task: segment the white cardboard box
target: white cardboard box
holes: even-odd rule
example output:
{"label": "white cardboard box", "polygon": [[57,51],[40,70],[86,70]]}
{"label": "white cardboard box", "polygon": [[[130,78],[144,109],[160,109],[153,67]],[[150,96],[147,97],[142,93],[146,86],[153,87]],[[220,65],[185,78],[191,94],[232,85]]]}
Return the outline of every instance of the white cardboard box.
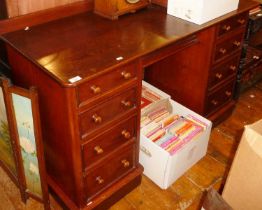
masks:
{"label": "white cardboard box", "polygon": [[239,0],[168,0],[167,11],[168,14],[178,17],[197,24],[202,24],[223,15],[227,13],[237,9],[238,7]]}
{"label": "white cardboard box", "polygon": [[150,140],[145,137],[146,136],[141,135],[140,140],[140,153],[139,162],[143,165],[144,169],[144,174],[149,178],[162,189],[166,189],[176,180],[188,170],[192,166],[198,161],[206,154],[208,142],[212,125],[210,121],[204,118],[183,106],[176,102],[172,100],[170,100],[173,107],[173,112],[185,116],[191,114],[195,116],[202,121],[208,125],[206,130],[198,136],[185,145],[178,151],[172,156],[166,151]]}

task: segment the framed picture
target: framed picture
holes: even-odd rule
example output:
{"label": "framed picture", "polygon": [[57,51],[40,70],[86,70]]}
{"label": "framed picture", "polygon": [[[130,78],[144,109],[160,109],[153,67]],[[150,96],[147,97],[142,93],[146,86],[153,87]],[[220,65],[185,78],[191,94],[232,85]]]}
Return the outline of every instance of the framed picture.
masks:
{"label": "framed picture", "polygon": [[7,81],[2,79],[3,86],[5,90],[6,99],[9,108],[7,112],[10,119],[9,121],[11,125],[9,129],[14,142],[11,146],[15,154],[17,166],[18,182],[23,195],[24,193],[25,201],[29,196],[43,203],[46,210],[50,210],[50,206],[46,174],[44,156],[39,113],[38,102],[38,96],[36,88],[25,89],[14,86],[8,86]]}
{"label": "framed picture", "polygon": [[10,114],[11,112],[11,104],[8,95],[9,82],[8,79],[4,78],[1,77],[0,82],[0,164],[5,171],[13,181],[19,188],[21,193],[21,197],[24,202],[25,202],[26,198],[24,191],[21,184],[21,178],[19,168],[17,153],[17,145],[15,141],[15,138],[12,131],[13,126],[12,125],[12,118]]}

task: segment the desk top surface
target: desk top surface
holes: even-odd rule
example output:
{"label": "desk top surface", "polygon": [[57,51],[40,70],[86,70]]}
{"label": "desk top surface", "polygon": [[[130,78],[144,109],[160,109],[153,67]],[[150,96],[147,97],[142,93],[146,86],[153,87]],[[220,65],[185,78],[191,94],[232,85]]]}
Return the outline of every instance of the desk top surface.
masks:
{"label": "desk top surface", "polygon": [[133,14],[125,15],[114,21],[106,19],[96,15],[91,12],[84,13],[43,24],[32,27],[27,30],[22,30],[3,35],[2,38],[30,60],[39,66],[60,83],[65,86],[70,85],[69,79],[79,76],[83,79],[77,83],[82,82],[90,78],[99,72],[107,70],[121,64],[146,55],[163,47],[176,42],[188,36],[219,22],[242,11],[246,11],[255,7],[257,3],[246,0],[240,0],[239,9],[202,25],[197,25],[166,14],[166,9],[158,6],[150,6]]}

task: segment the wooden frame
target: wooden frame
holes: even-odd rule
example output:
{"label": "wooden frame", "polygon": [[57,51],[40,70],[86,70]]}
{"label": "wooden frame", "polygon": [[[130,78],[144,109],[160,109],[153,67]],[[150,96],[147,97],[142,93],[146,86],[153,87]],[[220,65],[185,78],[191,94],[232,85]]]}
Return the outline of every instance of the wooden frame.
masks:
{"label": "wooden frame", "polygon": [[[8,94],[9,83],[7,79],[0,79],[0,114],[1,112],[0,121],[0,128],[1,126],[0,135],[0,142],[2,136],[2,132],[6,132],[10,135],[6,137],[9,138],[9,142],[10,143],[6,142],[5,148],[6,154],[3,153],[3,151],[0,151],[1,154],[1,155],[10,155],[6,159],[13,161],[11,164],[4,160],[5,158],[2,156],[0,156],[0,165],[9,176],[14,183],[19,187],[21,195],[21,198],[25,203],[26,199],[25,191],[20,183],[22,182],[21,179],[21,171],[19,166],[20,166],[17,154],[18,149],[17,148],[17,144],[15,141],[12,123],[12,119],[10,115],[11,109],[11,103],[9,99]],[[2,131],[3,127],[4,126],[6,127],[5,130],[6,131]],[[3,122],[3,118],[7,118],[5,122]],[[0,148],[1,149],[3,147],[1,141]]]}
{"label": "wooden frame", "polygon": [[14,153],[16,157],[17,169],[18,173],[17,180],[20,190],[22,199],[25,203],[29,196],[38,201],[43,203],[45,210],[50,210],[50,206],[48,189],[46,175],[45,165],[41,132],[40,120],[38,106],[38,95],[35,88],[31,88],[28,90],[13,86],[8,85],[8,81],[5,79],[1,79],[5,92],[5,97],[7,102],[9,120],[11,125],[10,128],[10,133],[12,134]]}

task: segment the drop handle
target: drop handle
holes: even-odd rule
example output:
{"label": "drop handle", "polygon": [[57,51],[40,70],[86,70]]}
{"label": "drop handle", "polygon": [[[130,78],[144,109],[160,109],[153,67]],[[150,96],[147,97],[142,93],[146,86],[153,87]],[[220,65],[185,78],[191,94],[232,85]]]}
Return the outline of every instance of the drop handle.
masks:
{"label": "drop handle", "polygon": [[131,135],[130,132],[126,131],[128,130],[123,130],[121,133],[122,136],[126,139],[130,139]]}
{"label": "drop handle", "polygon": [[124,168],[126,168],[130,166],[130,165],[129,161],[128,161],[124,159],[124,160],[121,161],[122,164]]}
{"label": "drop handle", "polygon": [[104,183],[104,179],[100,176],[96,177],[96,182],[99,184],[103,184]]}
{"label": "drop handle", "polygon": [[220,48],[219,51],[221,54],[226,54],[227,50],[224,48]]}
{"label": "drop handle", "polygon": [[229,69],[233,71],[237,70],[236,69],[236,66],[234,65],[230,65]]}
{"label": "drop handle", "polygon": [[245,19],[238,19],[237,22],[242,25],[245,23]]}
{"label": "drop handle", "polygon": [[215,106],[219,103],[215,100],[212,100],[211,103]]}
{"label": "drop handle", "polygon": [[216,73],[216,78],[220,79],[224,76],[222,74],[218,73]]}
{"label": "drop handle", "polygon": [[126,80],[131,78],[131,73],[129,72],[124,71],[122,72],[121,73],[122,76],[125,80],[126,78]]}
{"label": "drop handle", "polygon": [[232,95],[231,91],[226,91],[225,93],[227,97],[228,95],[228,97]]}
{"label": "drop handle", "polygon": [[225,31],[230,31],[231,30],[231,26],[229,25],[225,25],[221,28]]}
{"label": "drop handle", "polygon": [[124,107],[128,108],[132,106],[132,103],[130,101],[126,100],[122,100],[121,103]]}
{"label": "drop handle", "polygon": [[234,41],[233,44],[234,46],[239,47],[241,43],[241,42],[238,41]]}
{"label": "drop handle", "polygon": [[102,122],[102,118],[96,114],[95,113],[92,117],[94,123],[98,123],[97,124]]}
{"label": "drop handle", "polygon": [[95,145],[94,150],[98,156],[99,155],[102,154],[104,152],[102,148],[100,146],[96,146]]}
{"label": "drop handle", "polygon": [[100,93],[101,92],[101,88],[98,86],[94,85],[93,84],[90,88],[93,93],[96,94]]}

